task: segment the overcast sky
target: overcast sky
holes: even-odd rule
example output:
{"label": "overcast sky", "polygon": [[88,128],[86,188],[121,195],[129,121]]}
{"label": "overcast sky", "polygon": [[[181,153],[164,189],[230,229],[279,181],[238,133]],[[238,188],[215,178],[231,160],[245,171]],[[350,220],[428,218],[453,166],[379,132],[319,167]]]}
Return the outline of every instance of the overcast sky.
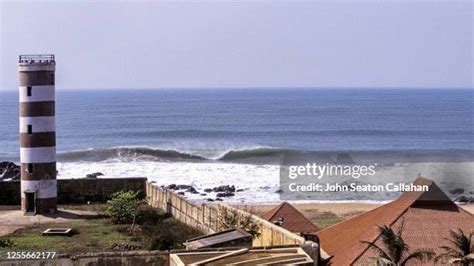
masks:
{"label": "overcast sky", "polygon": [[17,59],[18,54],[55,53],[57,58],[57,87],[61,89],[126,88],[154,88],[295,87],[473,87],[473,2],[468,0],[424,1],[358,1],[354,0],[304,1],[130,1],[117,4],[110,1],[1,1],[0,90],[14,89],[18,86]]}

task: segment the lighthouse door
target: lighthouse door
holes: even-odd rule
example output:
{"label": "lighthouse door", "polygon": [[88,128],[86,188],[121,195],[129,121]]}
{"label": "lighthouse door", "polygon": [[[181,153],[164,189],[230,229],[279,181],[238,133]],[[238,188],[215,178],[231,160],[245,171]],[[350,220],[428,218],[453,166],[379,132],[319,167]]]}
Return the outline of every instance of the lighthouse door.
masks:
{"label": "lighthouse door", "polygon": [[35,198],[36,198],[35,192],[31,191],[25,191],[25,199],[26,207],[25,205],[26,214],[35,214],[36,210],[36,202]]}

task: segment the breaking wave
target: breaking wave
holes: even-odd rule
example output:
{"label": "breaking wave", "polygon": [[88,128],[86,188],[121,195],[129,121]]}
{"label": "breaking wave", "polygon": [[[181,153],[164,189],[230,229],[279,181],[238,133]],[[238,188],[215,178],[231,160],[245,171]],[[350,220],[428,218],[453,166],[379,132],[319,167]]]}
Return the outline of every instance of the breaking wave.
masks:
{"label": "breaking wave", "polygon": [[204,152],[204,154],[210,154],[214,152],[215,156],[203,155],[203,152],[195,152],[181,151],[174,149],[168,149],[145,147],[112,147],[114,148],[92,149],[57,153],[58,161],[66,162],[85,161],[93,161],[93,162],[114,160],[119,161],[152,161],[181,162],[185,161],[192,162],[203,162],[212,161],[231,162],[257,164],[277,164],[287,159],[293,162],[298,161],[309,161],[329,163],[378,162],[385,164],[409,162],[441,162],[474,161],[474,151],[468,150],[404,150],[382,151],[311,151],[262,147],[243,149],[234,149],[221,152],[216,151],[212,152]]}

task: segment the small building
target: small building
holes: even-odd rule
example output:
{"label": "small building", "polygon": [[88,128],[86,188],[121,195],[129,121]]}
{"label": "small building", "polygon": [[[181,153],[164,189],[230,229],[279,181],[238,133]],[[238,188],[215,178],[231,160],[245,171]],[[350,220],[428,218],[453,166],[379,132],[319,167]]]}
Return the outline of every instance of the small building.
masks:
{"label": "small building", "polygon": [[244,230],[239,228],[234,228],[236,229],[231,229],[212,234],[199,237],[188,240],[184,243],[187,249],[198,249],[209,248],[232,247],[252,247],[252,235]]}
{"label": "small building", "polygon": [[315,225],[299,211],[293,206],[287,202],[284,202],[269,211],[261,216],[261,218],[276,224],[289,231],[295,233],[316,233],[320,229]]}
{"label": "small building", "polygon": [[[474,215],[455,204],[433,181],[421,177],[414,181],[414,185],[426,185],[429,189],[424,192],[405,192],[396,200],[348,220],[324,229],[318,232],[321,248],[332,257],[331,261],[332,265],[367,265],[373,257],[379,256],[373,249],[369,249],[367,244],[360,242],[365,241],[373,243],[380,247],[384,246],[377,226],[392,226],[396,231],[403,222],[402,236],[411,251],[418,249],[426,249],[438,254],[444,252],[439,246],[450,245],[446,238],[450,238],[450,231],[459,228],[468,233],[474,229]],[[426,265],[434,265],[432,261]]]}
{"label": "small building", "polygon": [[240,248],[213,250],[194,250],[180,251],[170,254],[170,266],[199,265],[205,266],[216,265],[316,265],[317,263],[311,256],[306,253],[302,247],[298,246],[285,246],[281,247],[269,247],[247,248]]}

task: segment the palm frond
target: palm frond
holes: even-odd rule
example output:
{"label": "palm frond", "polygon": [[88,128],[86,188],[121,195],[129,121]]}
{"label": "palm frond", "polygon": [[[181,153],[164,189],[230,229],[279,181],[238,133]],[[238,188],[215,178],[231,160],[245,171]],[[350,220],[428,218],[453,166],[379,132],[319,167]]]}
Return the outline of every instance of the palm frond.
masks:
{"label": "palm frond", "polygon": [[360,242],[368,245],[369,247],[369,248],[373,249],[378,252],[380,258],[382,258],[386,259],[390,261],[392,261],[392,259],[382,248],[371,242],[367,241],[360,241]]}
{"label": "palm frond", "polygon": [[466,256],[461,258],[454,258],[449,260],[448,263],[453,264],[462,263],[460,264],[467,265],[473,265],[474,261],[474,254],[470,254]]}
{"label": "palm frond", "polygon": [[379,258],[372,258],[372,259],[376,266],[380,266],[378,265],[385,266],[396,266],[396,264],[390,260],[389,260],[385,258],[377,257]]}
{"label": "palm frond", "polygon": [[394,261],[395,263],[399,263],[402,258],[404,253],[408,252],[408,245],[404,241],[402,237],[402,233],[404,226],[403,220],[399,227],[399,230],[396,234],[391,227],[387,226],[379,227],[379,230],[384,244],[387,249],[390,256]]}
{"label": "palm frond", "polygon": [[435,259],[435,261],[440,261],[445,259],[462,257],[464,255],[457,250],[449,246],[440,246],[440,249],[444,250],[444,252],[438,255]]}
{"label": "palm frond", "polygon": [[400,265],[402,266],[406,265],[409,261],[414,260],[418,260],[424,262],[431,260],[435,255],[435,253],[431,251],[422,249],[417,249],[403,260]]}
{"label": "palm frond", "polygon": [[467,236],[462,229],[458,228],[457,230],[450,230],[450,238],[443,238],[450,243],[450,247],[445,245],[440,247],[444,252],[436,257],[435,262],[443,259],[448,259],[449,263],[453,264],[454,263],[468,264],[474,262],[473,248],[472,243],[473,231]]}

